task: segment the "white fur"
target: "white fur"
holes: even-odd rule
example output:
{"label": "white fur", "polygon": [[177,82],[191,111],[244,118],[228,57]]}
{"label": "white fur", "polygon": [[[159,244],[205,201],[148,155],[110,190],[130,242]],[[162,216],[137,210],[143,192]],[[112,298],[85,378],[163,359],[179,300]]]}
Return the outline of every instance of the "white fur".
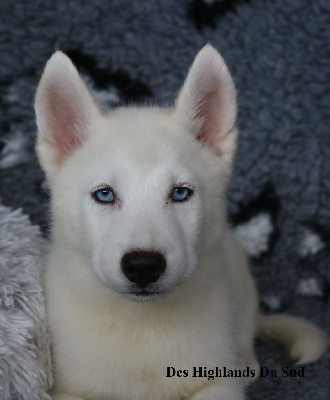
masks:
{"label": "white fur", "polygon": [[[95,400],[158,400],[185,399],[198,400],[243,399],[244,382],[238,379],[166,378],[166,368],[191,369],[195,366],[238,368],[257,367],[253,347],[253,340],[257,326],[257,298],[244,253],[233,239],[225,221],[224,191],[234,153],[237,133],[235,126],[236,106],[234,85],[221,57],[211,46],[206,46],[197,57],[173,110],[153,108],[133,108],[119,109],[106,115],[100,113],[76,71],[63,53],[56,53],[48,63],[37,92],[36,109],[39,136],[37,150],[51,186],[53,222],[52,249],[46,276],[47,304],[53,347],[55,375],[54,396],[56,400],[82,399]],[[121,271],[120,262],[123,255],[134,249],[151,249],[159,251],[167,258],[166,270],[156,283],[151,284],[153,295],[139,296],[132,292],[132,285]],[[91,194],[104,184],[112,186],[119,198],[113,206],[96,203]],[[190,199],[182,203],[173,203],[169,196],[175,184],[188,186],[195,191]],[[72,135],[73,141],[64,139],[62,135]]]}
{"label": "white fur", "polygon": [[324,352],[328,345],[328,341],[323,332],[318,328],[312,324],[300,318],[275,314],[270,316],[259,316],[259,334],[262,336],[267,336],[283,342],[290,348],[290,356],[296,360],[296,364],[303,364],[312,362],[318,359]]}

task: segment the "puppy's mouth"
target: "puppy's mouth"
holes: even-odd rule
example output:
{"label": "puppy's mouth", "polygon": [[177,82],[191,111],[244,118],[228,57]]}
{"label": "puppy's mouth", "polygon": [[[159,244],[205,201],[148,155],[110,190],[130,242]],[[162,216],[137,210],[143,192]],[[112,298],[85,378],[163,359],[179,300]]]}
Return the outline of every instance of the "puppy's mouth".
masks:
{"label": "puppy's mouth", "polygon": [[165,297],[169,292],[170,291],[149,290],[145,289],[142,289],[138,290],[131,290],[124,293],[123,294],[125,297],[132,301],[139,302],[145,302],[149,301],[150,302],[157,301]]}

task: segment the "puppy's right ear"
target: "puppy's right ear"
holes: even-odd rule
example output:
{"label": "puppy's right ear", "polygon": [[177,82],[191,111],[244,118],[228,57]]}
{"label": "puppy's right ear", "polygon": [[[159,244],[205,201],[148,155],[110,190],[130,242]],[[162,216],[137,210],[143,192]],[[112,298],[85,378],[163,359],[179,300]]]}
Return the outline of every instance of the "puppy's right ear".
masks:
{"label": "puppy's right ear", "polygon": [[46,66],[38,87],[35,100],[35,106],[36,118],[38,129],[37,148],[40,164],[50,179],[70,155],[82,145],[83,141],[87,138],[89,129],[92,122],[99,113],[98,109],[75,67],[67,56],[63,53],[58,51],[51,57]]}

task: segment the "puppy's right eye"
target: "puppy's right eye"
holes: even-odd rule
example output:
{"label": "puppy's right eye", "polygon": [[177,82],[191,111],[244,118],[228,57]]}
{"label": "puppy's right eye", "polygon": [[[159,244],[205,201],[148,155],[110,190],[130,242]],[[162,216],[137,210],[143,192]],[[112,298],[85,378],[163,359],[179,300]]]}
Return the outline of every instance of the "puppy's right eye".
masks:
{"label": "puppy's right eye", "polygon": [[171,198],[173,202],[183,202],[188,200],[191,196],[193,192],[193,190],[188,187],[182,186],[178,186],[174,188],[171,194]]}
{"label": "puppy's right eye", "polygon": [[103,203],[114,203],[115,201],[115,195],[112,189],[108,188],[101,188],[97,190],[93,193],[93,195],[94,199],[98,202]]}

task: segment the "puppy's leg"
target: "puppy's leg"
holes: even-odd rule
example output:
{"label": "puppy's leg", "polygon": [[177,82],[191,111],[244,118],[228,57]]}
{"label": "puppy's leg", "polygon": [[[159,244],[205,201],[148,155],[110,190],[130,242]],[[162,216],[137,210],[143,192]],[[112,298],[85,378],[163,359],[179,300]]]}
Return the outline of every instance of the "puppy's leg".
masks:
{"label": "puppy's leg", "polygon": [[257,326],[258,304],[258,298],[254,282],[250,273],[247,256],[239,244],[228,234],[224,243],[223,252],[228,263],[228,274],[230,281],[230,295],[233,302],[235,311],[236,327],[237,352],[240,360],[240,366],[242,369],[249,368],[256,371],[255,377],[250,376],[246,383],[250,380],[256,379],[259,371],[259,365],[254,352],[254,339],[256,335]]}
{"label": "puppy's leg", "polygon": [[50,393],[51,396],[53,400],[87,400],[82,398],[78,397],[63,393],[59,393],[55,392],[57,393]]}
{"label": "puppy's leg", "polygon": [[190,400],[244,400],[244,391],[242,385],[234,379],[232,383],[228,383],[222,382],[217,384],[206,386],[202,389],[192,396]]}
{"label": "puppy's leg", "polygon": [[240,361],[240,367],[243,369],[250,368],[251,372],[254,371],[254,377],[251,373],[245,380],[247,385],[248,384],[257,379],[259,375],[259,364],[255,355],[254,348],[254,342],[256,326],[255,319],[254,315],[249,316],[243,320],[240,333],[239,332],[237,340],[238,342],[238,354]]}

